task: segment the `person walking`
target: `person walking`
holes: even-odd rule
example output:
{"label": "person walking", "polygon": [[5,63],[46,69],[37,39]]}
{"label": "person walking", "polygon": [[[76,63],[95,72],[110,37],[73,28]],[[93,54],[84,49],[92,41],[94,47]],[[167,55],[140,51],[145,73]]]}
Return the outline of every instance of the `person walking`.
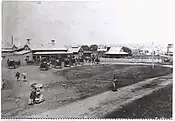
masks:
{"label": "person walking", "polygon": [[27,75],[25,71],[23,74],[22,72],[23,80],[25,83],[27,80]]}
{"label": "person walking", "polygon": [[33,105],[35,103],[36,93],[36,88],[32,88],[31,91],[29,100],[28,104],[31,105]]}
{"label": "person walking", "polygon": [[20,72],[17,71],[15,77],[16,75],[17,81],[19,81],[20,76]]}
{"label": "person walking", "polygon": [[117,91],[117,83],[118,81],[114,75],[113,80],[112,84],[113,82],[113,87],[112,91]]}

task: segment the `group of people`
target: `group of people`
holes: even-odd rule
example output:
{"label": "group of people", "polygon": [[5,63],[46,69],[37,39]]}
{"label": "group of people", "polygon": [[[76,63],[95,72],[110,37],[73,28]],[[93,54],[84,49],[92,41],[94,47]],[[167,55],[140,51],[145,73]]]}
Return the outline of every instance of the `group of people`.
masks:
{"label": "group of people", "polygon": [[17,61],[11,60],[10,61],[8,57],[7,62],[8,67],[12,67],[15,68],[20,66],[21,64],[20,60]]}
{"label": "group of people", "polygon": [[27,81],[27,76],[26,72],[23,72],[22,74],[18,71],[17,71],[15,76],[16,76],[17,81],[19,81],[20,77],[21,76],[22,76],[22,80],[25,81]]}

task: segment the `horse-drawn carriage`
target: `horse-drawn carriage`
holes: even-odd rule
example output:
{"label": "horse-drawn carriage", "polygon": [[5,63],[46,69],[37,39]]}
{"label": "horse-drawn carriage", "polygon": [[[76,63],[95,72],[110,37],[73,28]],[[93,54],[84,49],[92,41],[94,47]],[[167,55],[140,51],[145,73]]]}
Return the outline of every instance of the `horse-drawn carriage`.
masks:
{"label": "horse-drawn carriage", "polygon": [[65,67],[70,67],[71,66],[70,59],[66,58],[64,61],[65,65]]}
{"label": "horse-drawn carriage", "polygon": [[47,71],[49,68],[49,66],[47,62],[42,62],[40,65],[40,70],[43,71]]}
{"label": "horse-drawn carriage", "polygon": [[27,61],[27,65],[32,65],[36,62],[33,60],[27,60],[26,63]]}
{"label": "horse-drawn carriage", "polygon": [[71,60],[71,65],[76,65],[76,60],[77,59],[73,58]]}
{"label": "horse-drawn carriage", "polygon": [[8,68],[11,69],[15,69],[19,66],[18,65],[14,60],[11,60],[7,61]]}
{"label": "horse-drawn carriage", "polygon": [[55,68],[61,68],[61,62],[58,58],[57,60],[55,60],[54,64]]}

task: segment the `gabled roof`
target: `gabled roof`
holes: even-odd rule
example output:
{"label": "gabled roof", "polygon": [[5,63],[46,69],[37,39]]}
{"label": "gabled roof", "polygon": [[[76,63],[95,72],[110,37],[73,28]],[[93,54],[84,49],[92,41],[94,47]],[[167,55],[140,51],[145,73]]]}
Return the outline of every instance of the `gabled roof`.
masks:
{"label": "gabled roof", "polygon": [[111,47],[108,52],[104,53],[107,54],[127,54],[129,53],[123,52],[122,47]]}
{"label": "gabled roof", "polygon": [[69,52],[78,53],[81,48],[82,47],[72,47],[68,49]]}
{"label": "gabled roof", "polygon": [[60,52],[54,51],[56,52],[37,52],[33,54],[38,55],[49,55],[54,54],[52,55],[59,54],[72,54],[72,52]]}
{"label": "gabled roof", "polygon": [[47,44],[49,43],[45,44],[38,43],[35,43],[31,44],[25,44],[32,50],[66,50],[68,49],[64,47],[60,47],[57,45]]}
{"label": "gabled roof", "polygon": [[97,51],[99,52],[103,52],[107,51],[107,48],[98,48]]}
{"label": "gabled roof", "polygon": [[2,44],[2,49],[12,49],[13,47],[17,47],[14,43],[13,45],[11,44]]}
{"label": "gabled roof", "polygon": [[2,48],[1,51],[4,52],[13,52],[13,50],[11,49],[6,49]]}

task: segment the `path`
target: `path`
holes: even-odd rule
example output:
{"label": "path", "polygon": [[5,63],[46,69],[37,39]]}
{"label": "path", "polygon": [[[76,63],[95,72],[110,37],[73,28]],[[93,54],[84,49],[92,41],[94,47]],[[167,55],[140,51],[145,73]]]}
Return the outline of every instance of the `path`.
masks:
{"label": "path", "polygon": [[[123,62],[100,62],[100,64],[109,64],[122,65],[144,65],[142,66],[147,65],[148,66],[152,66],[152,64],[150,63],[135,63],[127,62],[129,63],[125,62],[121,63]],[[158,64],[154,64],[155,66],[159,66],[166,67],[173,68],[173,65],[168,65]]]}
{"label": "path", "polygon": [[172,74],[169,75],[155,78],[150,79],[131,85],[121,88],[116,92],[108,91],[98,95],[91,97],[88,98],[81,101],[74,102],[65,106],[54,110],[50,110],[46,112],[34,115],[27,117],[28,118],[86,118],[84,117],[91,118],[100,118],[114,111],[118,110],[123,107],[122,106],[130,103],[133,101],[143,97],[152,93],[163,88],[168,85],[172,84]]}

